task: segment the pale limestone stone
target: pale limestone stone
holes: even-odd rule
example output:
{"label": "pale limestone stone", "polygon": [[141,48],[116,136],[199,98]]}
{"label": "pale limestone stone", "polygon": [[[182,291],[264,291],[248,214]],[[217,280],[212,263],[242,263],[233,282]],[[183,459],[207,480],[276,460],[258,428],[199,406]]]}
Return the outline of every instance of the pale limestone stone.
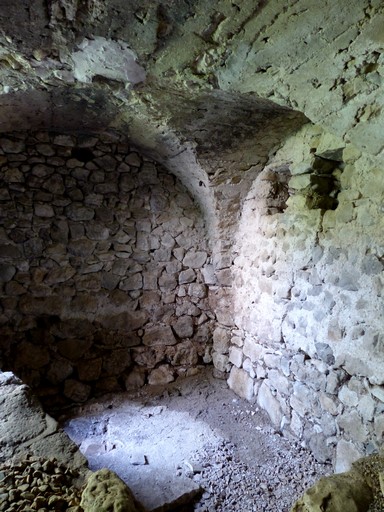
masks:
{"label": "pale limestone stone", "polygon": [[308,440],[308,445],[315,458],[318,462],[323,463],[332,460],[333,455],[333,451],[332,447],[327,445],[326,436],[322,433],[315,433],[310,436]]}
{"label": "pale limestone stone", "polygon": [[375,406],[376,406],[375,402],[370,395],[365,395],[360,397],[359,398],[359,403],[358,401],[357,409],[359,413],[365,421],[372,421],[374,414]]}
{"label": "pale limestone stone", "polygon": [[228,355],[222,354],[215,351],[213,351],[212,354],[212,359],[214,367],[221,372],[227,372],[230,370],[231,366],[229,362],[229,360]]}
{"label": "pale limestone stone", "polygon": [[[252,379],[253,379],[256,377],[256,373],[253,364],[250,359],[246,358],[243,362],[242,365],[243,369],[249,374]],[[233,348],[235,348],[234,346]]]}
{"label": "pale limestone stone", "polygon": [[374,417],[374,428],[375,434],[379,444],[381,444],[382,441],[384,437],[384,416],[381,414]]}
{"label": "pale limestone stone", "polygon": [[243,349],[244,355],[248,357],[252,362],[256,362],[260,359],[261,359],[265,352],[265,348],[261,345],[255,342],[254,340],[247,338],[244,343],[244,347]]}
{"label": "pale limestone stone", "polygon": [[290,428],[296,437],[300,439],[302,437],[303,427],[303,423],[299,415],[294,411],[292,411],[291,419]]}
{"label": "pale limestone stone", "polygon": [[288,379],[284,376],[277,370],[270,370],[268,373],[268,379],[269,385],[276,389],[279,393],[285,395],[289,395],[290,391],[290,383]]}
{"label": "pale limestone stone", "polygon": [[384,389],[380,386],[372,386],[370,389],[371,394],[376,398],[382,402],[384,403]]}
{"label": "pale limestone stone", "polygon": [[229,350],[229,361],[233,364],[238,368],[241,368],[243,360],[243,354],[242,350],[238,347],[234,346],[231,346]]}
{"label": "pale limestone stone", "polygon": [[172,251],[176,259],[181,262],[183,259],[185,255],[185,249],[180,247],[178,247]]}
{"label": "pale limestone stone", "polygon": [[267,412],[270,418],[272,423],[276,428],[280,428],[281,423],[283,416],[281,408],[279,403],[277,399],[273,395],[269,387],[263,382],[259,389],[257,397],[257,401],[261,408]]}
{"label": "pale limestone stone", "polygon": [[197,269],[203,267],[203,266],[206,261],[207,257],[207,253],[203,251],[189,251],[185,256],[183,259],[183,264],[188,267],[195,269]]}
{"label": "pale limestone stone", "polygon": [[242,337],[234,335],[234,336],[231,337],[231,343],[232,343],[240,347],[243,347],[244,343],[244,339]]}
{"label": "pale limestone stone", "polygon": [[359,442],[366,442],[368,433],[366,426],[363,424],[362,420],[357,411],[353,410],[349,412],[344,413],[337,418],[337,423],[340,428],[343,429],[349,438]]}
{"label": "pale limestone stone", "polygon": [[[290,399],[290,404],[293,409],[303,418],[311,409],[313,405],[314,399],[314,395],[312,391],[304,384],[296,381],[293,385],[293,393]],[[313,413],[313,409],[311,412]]]}
{"label": "pale limestone stone", "polygon": [[364,455],[360,451],[351,441],[340,440],[337,445],[336,449],[335,472],[340,473],[351,470],[352,463],[356,461]]}
{"label": "pale limestone stone", "polygon": [[359,402],[359,398],[357,394],[353,391],[351,391],[345,384],[340,390],[338,394],[338,397],[341,402],[345,405],[353,407],[357,406]]}
{"label": "pale limestone stone", "polygon": [[338,414],[340,411],[337,405],[336,399],[334,395],[328,395],[324,393],[320,393],[319,398],[322,408],[329,413],[334,416]]}
{"label": "pale limestone stone", "polygon": [[228,330],[221,327],[218,327],[214,330],[213,335],[213,347],[215,351],[221,354],[227,354],[229,350],[230,342],[230,333]]}
{"label": "pale limestone stone", "polygon": [[224,269],[216,272],[216,276],[217,282],[220,286],[231,286],[233,283],[233,278],[232,273],[230,269]]}
{"label": "pale limestone stone", "polygon": [[152,385],[161,385],[169,383],[174,381],[175,379],[174,375],[174,371],[170,365],[162,365],[157,368],[151,371],[148,378],[148,383]]}
{"label": "pale limestone stone", "polygon": [[205,284],[210,285],[215,285],[217,282],[215,274],[213,265],[206,265],[201,269],[201,273]]}
{"label": "pale limestone stone", "polygon": [[253,396],[254,386],[254,382],[252,378],[242,369],[240,369],[235,366],[233,366],[231,370],[230,375],[227,381],[230,388],[237,394],[245,399],[250,400]]}

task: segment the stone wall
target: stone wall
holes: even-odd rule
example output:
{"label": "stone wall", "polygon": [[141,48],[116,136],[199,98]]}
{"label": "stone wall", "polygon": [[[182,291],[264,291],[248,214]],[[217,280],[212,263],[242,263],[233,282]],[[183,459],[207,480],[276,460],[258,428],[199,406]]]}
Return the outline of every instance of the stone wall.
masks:
{"label": "stone wall", "polygon": [[0,136],[1,191],[0,252],[1,307],[0,312],[0,365],[3,370],[11,369],[25,382],[35,387],[46,403],[58,406],[65,401],[83,401],[95,393],[113,391],[149,383],[165,383],[189,372],[207,356],[213,317],[209,306],[203,272],[209,273],[209,257],[203,216],[187,191],[175,177],[160,166],[131,148],[122,137],[112,135],[92,136],[39,132],[30,134],[14,133]]}
{"label": "stone wall", "polygon": [[[234,305],[234,325],[221,325],[214,332],[214,362],[221,371],[230,371],[228,382],[231,388],[244,397],[257,400],[259,405],[267,411],[276,429],[289,436],[299,437],[312,449],[319,461],[336,458],[336,470],[347,469],[350,461],[378,449],[382,445],[384,434],[384,364],[382,314],[383,309],[384,255],[382,206],[384,191],[379,164],[316,127],[308,125],[287,141],[256,180],[245,202],[234,251],[232,300]],[[279,197],[275,190],[284,190],[285,183],[287,196],[280,198],[280,212],[276,207]]]}

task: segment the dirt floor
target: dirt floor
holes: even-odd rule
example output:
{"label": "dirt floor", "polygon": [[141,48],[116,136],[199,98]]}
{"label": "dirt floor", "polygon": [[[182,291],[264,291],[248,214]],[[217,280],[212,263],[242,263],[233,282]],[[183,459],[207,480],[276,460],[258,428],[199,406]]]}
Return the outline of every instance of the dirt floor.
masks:
{"label": "dirt floor", "polygon": [[269,417],[254,404],[241,399],[228,389],[226,382],[212,377],[211,370],[204,370],[195,376],[180,380],[167,386],[158,387],[148,386],[137,391],[95,399],[82,407],[72,410],[59,420],[67,433],[79,446],[93,470],[105,467],[112,469],[127,483],[137,498],[149,511],[248,512],[286,512],[306,488],[321,476],[332,473],[332,465],[318,464],[311,454],[297,442],[285,439],[270,426]]}

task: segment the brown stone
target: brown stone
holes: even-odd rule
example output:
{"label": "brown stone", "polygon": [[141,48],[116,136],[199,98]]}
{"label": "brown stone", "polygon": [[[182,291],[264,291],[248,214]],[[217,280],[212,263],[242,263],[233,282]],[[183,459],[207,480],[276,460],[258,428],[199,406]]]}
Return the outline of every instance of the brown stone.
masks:
{"label": "brown stone", "polygon": [[145,329],[145,333],[143,337],[143,344],[147,346],[168,345],[176,345],[177,341],[172,331],[171,327],[167,326],[153,326]]}
{"label": "brown stone", "polygon": [[138,329],[144,326],[147,321],[149,317],[148,313],[144,311],[140,310],[138,311],[128,311],[114,315],[107,316],[99,320],[104,328],[128,333]]}
{"label": "brown stone", "polygon": [[129,349],[119,349],[112,352],[104,357],[103,364],[103,372],[108,375],[119,375],[130,366],[131,362],[131,358]]}
{"label": "brown stone", "polygon": [[198,362],[198,356],[197,351],[191,341],[187,341],[177,344],[174,356],[172,360],[172,364],[177,366],[178,365],[195,366]]}
{"label": "brown stone", "polygon": [[88,398],[92,388],[88,385],[73,379],[69,379],[65,381],[64,390],[64,395],[71,400],[75,402],[85,402]]}
{"label": "brown stone", "polygon": [[64,357],[71,360],[76,360],[83,356],[90,348],[92,345],[92,340],[88,339],[78,339],[75,338],[71,339],[66,339],[59,341],[57,345],[59,353]]}
{"label": "brown stone", "polygon": [[45,347],[41,347],[33,344],[29,342],[25,341],[19,345],[17,354],[16,363],[16,367],[27,367],[35,369],[38,369],[48,364],[50,359],[48,351]]}
{"label": "brown stone", "polygon": [[152,385],[160,385],[167,384],[175,380],[174,371],[170,365],[162,365],[157,368],[151,371],[148,378],[148,383]]}
{"label": "brown stone", "polygon": [[102,363],[102,358],[97,358],[95,359],[89,359],[81,361],[77,364],[77,368],[78,376],[81,381],[94,381],[99,379],[101,373]]}

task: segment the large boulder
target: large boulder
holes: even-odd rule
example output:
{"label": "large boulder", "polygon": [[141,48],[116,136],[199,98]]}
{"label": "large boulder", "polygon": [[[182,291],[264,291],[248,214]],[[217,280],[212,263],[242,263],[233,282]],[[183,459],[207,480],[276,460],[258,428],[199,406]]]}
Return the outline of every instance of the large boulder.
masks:
{"label": "large boulder", "polygon": [[294,505],[290,512],[366,512],[376,510],[384,510],[384,457],[378,454],[373,455],[360,459],[353,464],[351,470],[345,473],[337,474],[322,478],[313,486],[308,490],[304,494]]}
{"label": "large boulder", "polygon": [[90,476],[83,491],[81,501],[81,506],[85,512],[144,512],[144,510],[135,500],[130,490],[122,480],[113,472],[107,469],[101,469]]}

